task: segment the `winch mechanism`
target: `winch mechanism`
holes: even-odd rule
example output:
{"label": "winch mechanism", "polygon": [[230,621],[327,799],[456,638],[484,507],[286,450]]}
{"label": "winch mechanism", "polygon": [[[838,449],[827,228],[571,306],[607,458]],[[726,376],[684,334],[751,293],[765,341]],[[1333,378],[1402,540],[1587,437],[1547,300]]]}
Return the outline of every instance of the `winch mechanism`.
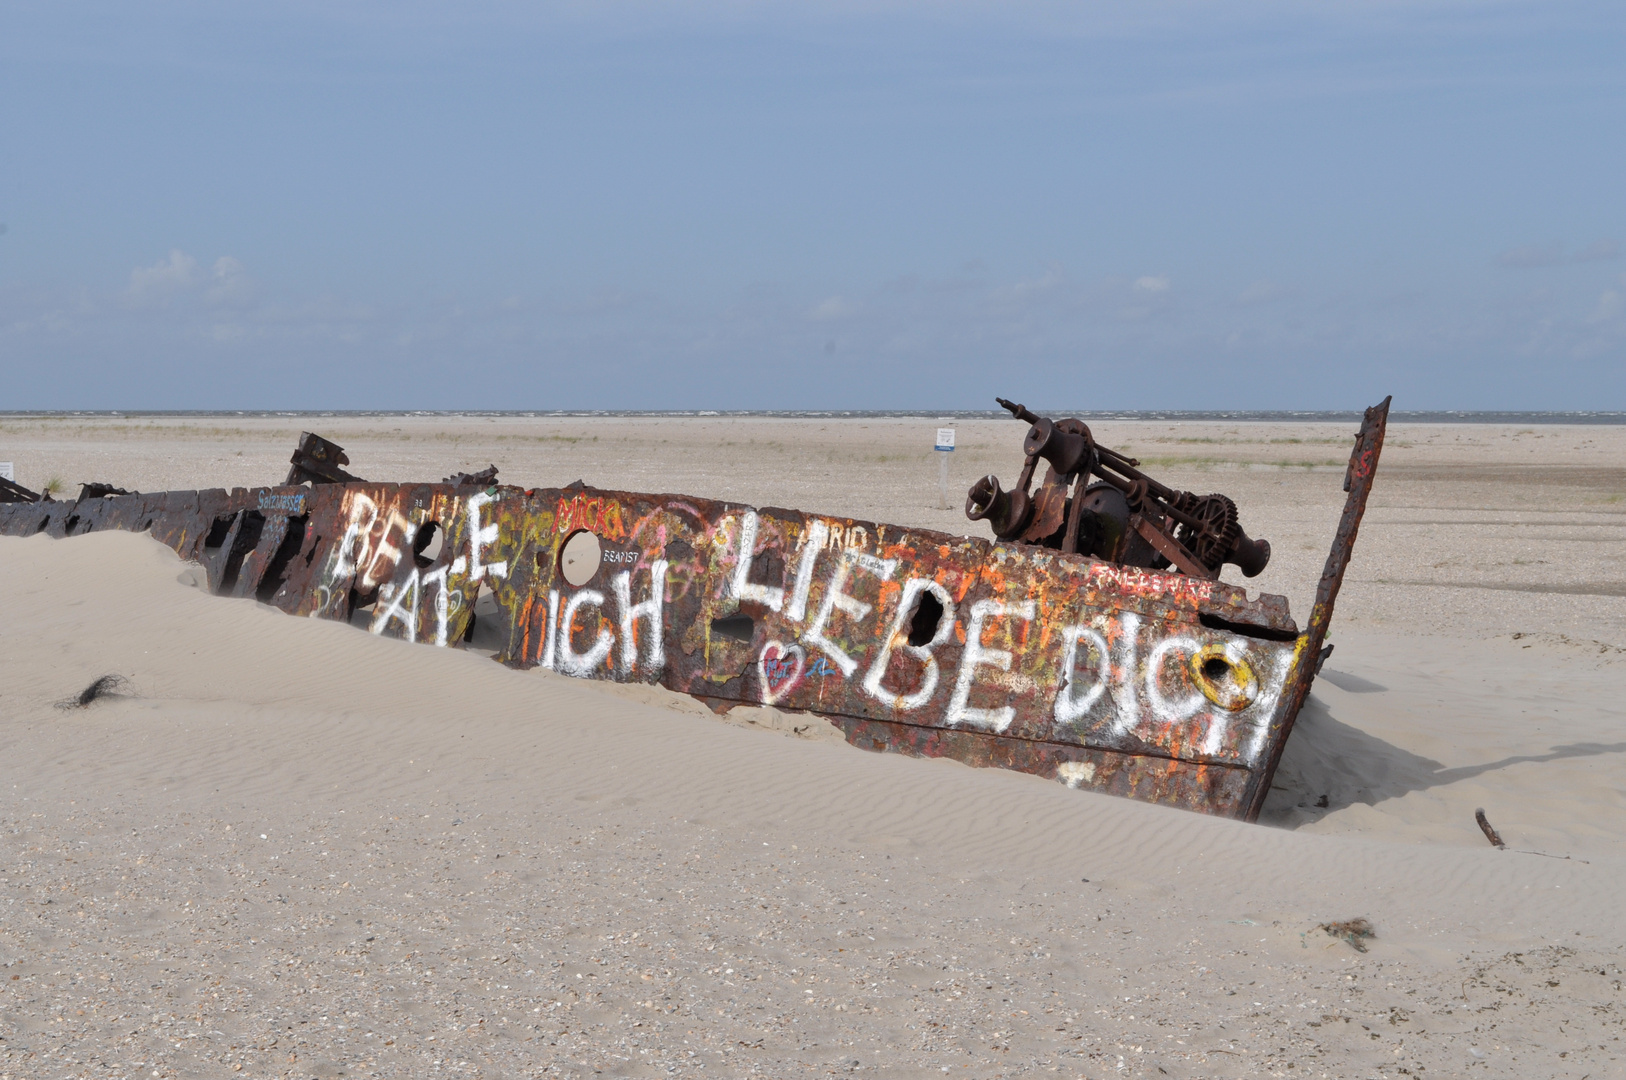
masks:
{"label": "winch mechanism", "polygon": [[[1007,491],[992,473],[975,482],[968,494],[965,513],[972,520],[986,520],[1000,539],[1085,554],[1115,563],[1161,570],[1171,568],[1194,577],[1215,579],[1226,562],[1238,566],[1246,577],[1256,577],[1270,561],[1270,543],[1250,538],[1241,528],[1235,503],[1223,494],[1199,495],[1166,487],[1137,469],[1140,462],[1096,443],[1086,424],[1076,419],[1053,420],[1036,415],[1023,406],[997,397],[998,404],[1031,426],[1024,441],[1025,462],[1015,487]],[[1039,461],[1047,463],[1047,472],[1036,491],[1029,491]]]}

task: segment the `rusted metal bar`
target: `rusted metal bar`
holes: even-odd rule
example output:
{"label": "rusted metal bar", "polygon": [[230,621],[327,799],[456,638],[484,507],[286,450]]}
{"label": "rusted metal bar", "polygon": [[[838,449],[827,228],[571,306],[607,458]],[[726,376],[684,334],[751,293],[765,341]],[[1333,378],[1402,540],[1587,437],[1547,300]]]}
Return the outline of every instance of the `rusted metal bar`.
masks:
{"label": "rusted metal bar", "polygon": [[1306,630],[1295,646],[1288,690],[1283,696],[1266,738],[1271,752],[1251,779],[1245,798],[1245,820],[1256,821],[1269,791],[1270,784],[1295,721],[1320,666],[1321,650],[1364,514],[1382,448],[1392,396],[1365,411],[1362,426],[1357,433],[1345,477],[1346,504],[1321,577]]}
{"label": "rusted metal bar", "polygon": [[1179,542],[1152,525],[1142,515],[1136,514],[1130,517],[1131,526],[1145,538],[1150,545],[1167,559],[1179,572],[1196,577],[1211,577],[1216,576],[1199,564]]}
{"label": "rusted metal bar", "polygon": [[[1318,656],[1320,635],[1299,633],[1282,596],[1258,596],[1216,580],[1113,564],[1048,548],[680,496],[566,488],[524,490],[495,484],[494,472],[437,484],[345,483],[127,495],[0,507],[0,534],[69,536],[111,527],[146,532],[204,567],[211,592],[254,597],[292,614],[363,622],[372,633],[451,648],[463,643],[482,589],[497,606],[497,660],[518,668],[541,666],[575,677],[656,683],[724,708],[756,703],[823,715],[858,746],[1027,771],[1068,784],[1224,816],[1253,817],[1308,684],[1299,659]],[[1354,533],[1348,509],[1344,525],[1316,609],[1322,634]],[[323,468],[349,463],[328,443]],[[1358,485],[1361,506],[1375,451]]]}

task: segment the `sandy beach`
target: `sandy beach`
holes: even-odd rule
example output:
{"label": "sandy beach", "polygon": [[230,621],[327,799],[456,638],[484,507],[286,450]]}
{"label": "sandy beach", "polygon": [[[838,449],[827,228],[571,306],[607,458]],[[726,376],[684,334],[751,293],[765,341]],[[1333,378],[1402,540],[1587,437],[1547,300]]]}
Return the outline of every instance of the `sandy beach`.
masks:
{"label": "sandy beach", "polygon": [[[1617,697],[1626,673],[1626,427],[1394,424],[1330,637],[1335,646],[1288,747],[1261,825],[1250,826],[1068,789],[1030,776],[854,750],[818,718],[741,708],[721,719],[687,697],[501,667],[482,646],[438,651],[203,593],[174,553],[141,535],[0,539],[0,791],[0,1077],[1010,1076],[1599,1077],[1626,1075],[1626,955],[1620,897],[1626,882],[1626,731]],[[301,429],[345,445],[355,473],[373,480],[431,480],[496,463],[506,483],[674,491],[968,533],[963,491],[978,475],[1019,471],[1020,424],[962,420],[943,509],[930,421],[596,418],[0,418],[0,453],[27,487],[101,481],[144,491],[279,483]],[[1230,494],[1275,556],[1252,590],[1285,594],[1302,623],[1341,507],[1344,460],[1355,425],[1110,422],[1092,428],[1172,486]],[[129,682],[83,711],[55,705],[107,672]],[[1364,953],[1319,928],[1358,916],[1376,927]],[[1493,850],[1473,820],[1480,806],[1508,842]]]}

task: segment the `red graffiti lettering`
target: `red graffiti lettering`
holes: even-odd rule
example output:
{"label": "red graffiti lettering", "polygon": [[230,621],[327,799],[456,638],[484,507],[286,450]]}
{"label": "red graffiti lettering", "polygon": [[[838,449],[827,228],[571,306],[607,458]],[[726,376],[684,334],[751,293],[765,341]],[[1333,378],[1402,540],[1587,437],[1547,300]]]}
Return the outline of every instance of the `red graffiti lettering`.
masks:
{"label": "red graffiti lettering", "polygon": [[589,530],[602,537],[621,539],[625,534],[620,505],[613,500],[577,494],[571,498],[561,498],[556,506],[555,527],[560,534],[567,534],[582,529]]}

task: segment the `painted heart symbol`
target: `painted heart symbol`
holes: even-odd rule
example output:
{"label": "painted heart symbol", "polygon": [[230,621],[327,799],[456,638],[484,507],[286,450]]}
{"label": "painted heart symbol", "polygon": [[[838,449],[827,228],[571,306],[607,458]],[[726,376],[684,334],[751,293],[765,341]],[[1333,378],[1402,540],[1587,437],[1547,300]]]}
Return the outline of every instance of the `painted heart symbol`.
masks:
{"label": "painted heart symbol", "polygon": [[796,687],[802,680],[806,665],[806,656],[802,646],[794,644],[788,646],[776,641],[769,641],[764,646],[758,661],[762,704],[772,705]]}

